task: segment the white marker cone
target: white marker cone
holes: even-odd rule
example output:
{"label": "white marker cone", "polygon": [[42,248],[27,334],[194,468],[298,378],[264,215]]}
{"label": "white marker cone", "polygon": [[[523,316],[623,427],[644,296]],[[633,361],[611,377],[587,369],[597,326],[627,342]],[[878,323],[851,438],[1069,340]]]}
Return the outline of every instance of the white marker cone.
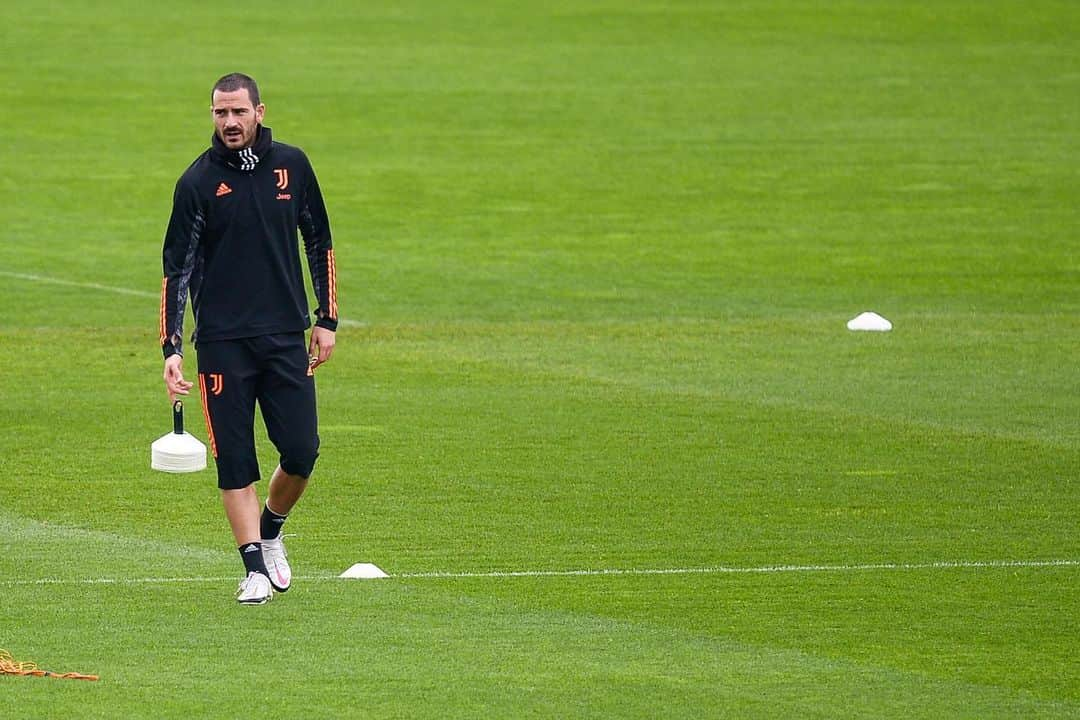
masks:
{"label": "white marker cone", "polygon": [[370,563],[356,563],[339,575],[340,578],[363,579],[372,579],[385,578],[390,577],[375,565]]}
{"label": "white marker cone", "polygon": [[876,331],[881,332],[890,331],[893,327],[891,322],[878,314],[873,312],[863,312],[851,320],[847,324],[847,329],[854,331]]}
{"label": "white marker cone", "polygon": [[174,430],[153,442],[151,446],[151,469],[173,473],[185,473],[201,471],[207,467],[206,448],[202,442],[183,430],[183,422],[182,401],[176,400],[173,406]]}

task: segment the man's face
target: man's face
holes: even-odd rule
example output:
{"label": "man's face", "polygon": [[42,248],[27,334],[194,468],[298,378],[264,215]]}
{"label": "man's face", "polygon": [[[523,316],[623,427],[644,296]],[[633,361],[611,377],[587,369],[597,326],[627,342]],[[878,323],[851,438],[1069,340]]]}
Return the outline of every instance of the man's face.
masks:
{"label": "man's face", "polygon": [[216,133],[228,149],[236,151],[249,147],[254,143],[257,127],[262,121],[265,109],[264,105],[253,106],[248,91],[244,88],[232,92],[214,91],[212,101],[212,112]]}

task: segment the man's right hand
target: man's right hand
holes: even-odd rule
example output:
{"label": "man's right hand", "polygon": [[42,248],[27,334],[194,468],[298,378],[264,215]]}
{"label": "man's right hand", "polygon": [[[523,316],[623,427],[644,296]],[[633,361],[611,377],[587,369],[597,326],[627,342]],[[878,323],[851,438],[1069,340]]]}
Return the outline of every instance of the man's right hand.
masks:
{"label": "man's right hand", "polygon": [[193,386],[193,382],[183,380],[182,365],[183,357],[179,354],[174,354],[165,359],[163,377],[169,396],[170,402],[176,401],[176,395],[188,395],[190,390]]}

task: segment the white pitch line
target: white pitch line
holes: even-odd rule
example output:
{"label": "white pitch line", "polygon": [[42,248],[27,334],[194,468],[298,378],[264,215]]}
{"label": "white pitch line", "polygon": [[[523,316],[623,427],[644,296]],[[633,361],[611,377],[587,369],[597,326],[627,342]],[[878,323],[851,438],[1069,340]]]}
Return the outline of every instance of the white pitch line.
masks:
{"label": "white pitch line", "polygon": [[110,286],[94,283],[75,281],[41,275],[4,271],[0,271],[0,276],[31,281],[97,290],[141,297],[160,298],[160,293],[136,290],[128,288]]}
{"label": "white pitch line", "polygon": [[1013,568],[1072,567],[1080,566],[1080,560],[1029,561],[945,561],[926,563],[884,563],[841,565],[775,565],[755,567],[731,567],[721,566],[694,568],[622,569],[594,569],[535,571],[447,572],[392,573],[391,578],[495,578],[520,577],[623,576],[727,574],[754,574],[889,571],[939,569],[990,569]]}
{"label": "white pitch line", "polygon": [[[1020,569],[1080,567],[1080,560],[1055,559],[1045,560],[944,561],[921,563],[880,563],[862,564],[774,565],[751,567],[733,567],[721,566],[690,568],[596,569],[468,572],[441,571],[389,574],[388,579],[466,579],[532,577],[631,576],[808,573],[825,573],[962,569]],[[18,580],[0,580],[0,586],[95,585],[171,584],[194,583],[217,583],[238,582],[238,576],[222,577],[87,578],[83,579],[49,578]],[[340,580],[337,575],[318,575],[314,576],[295,576],[295,580],[315,582]]]}
{"label": "white pitch line", "polygon": [[[96,290],[146,298],[160,299],[160,292],[156,293],[152,292],[121,287],[103,285],[98,283],[75,281],[55,277],[6,271],[0,271],[0,276],[23,280]],[[339,319],[339,325],[349,327],[364,327],[368,324],[361,321],[346,319]]]}
{"label": "white pitch line", "polygon": [[0,581],[0,585],[9,586],[28,586],[39,585],[43,586],[62,585],[116,585],[190,583],[212,583],[232,581],[238,582],[241,578],[237,577],[156,577],[134,578],[88,578],[78,579],[56,578],[45,578],[22,580],[8,580]]}

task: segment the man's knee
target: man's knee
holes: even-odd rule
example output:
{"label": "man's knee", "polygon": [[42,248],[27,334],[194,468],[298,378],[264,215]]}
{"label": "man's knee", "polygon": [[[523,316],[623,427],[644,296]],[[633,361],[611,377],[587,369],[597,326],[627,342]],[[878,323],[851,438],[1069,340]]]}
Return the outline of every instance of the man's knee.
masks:
{"label": "man's knee", "polygon": [[254,450],[249,451],[220,454],[215,458],[219,488],[225,490],[233,490],[245,488],[258,480],[260,475],[258,463]]}
{"label": "man's knee", "polygon": [[285,473],[301,477],[306,479],[311,476],[318,454],[318,442],[310,445],[295,445],[281,449],[280,466]]}

